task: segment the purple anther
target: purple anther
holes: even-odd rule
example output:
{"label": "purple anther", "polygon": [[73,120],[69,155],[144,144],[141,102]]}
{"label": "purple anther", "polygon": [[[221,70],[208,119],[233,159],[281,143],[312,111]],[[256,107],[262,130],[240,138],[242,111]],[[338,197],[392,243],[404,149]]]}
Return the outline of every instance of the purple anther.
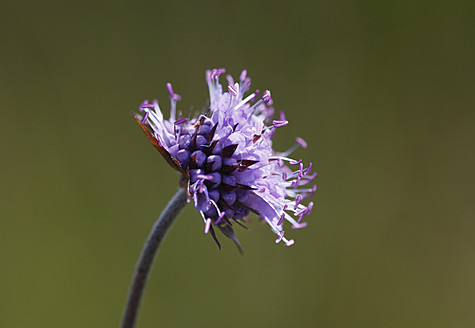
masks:
{"label": "purple anther", "polygon": [[147,121],[149,114],[148,110],[147,113],[146,111],[141,121],[142,124],[145,124]]}
{"label": "purple anther", "polygon": [[301,146],[304,148],[308,148],[306,147],[308,146],[305,140],[299,137],[296,137],[296,142]]}
{"label": "purple anther", "polygon": [[314,203],[313,202],[309,202],[309,204],[307,206],[305,213],[305,215],[309,215],[311,212],[313,208]]}
{"label": "purple anther", "polygon": [[200,113],[192,114],[192,110],[187,114],[177,107],[177,100],[181,99],[170,83],[166,84],[170,102],[170,116],[160,110],[157,100],[142,102],[135,117],[147,136],[171,165],[183,175],[180,181],[182,185],[186,183],[188,200],[194,201],[195,208],[200,212],[205,224],[204,231],[212,235],[217,243],[215,228],[219,227],[222,232],[240,247],[232,229],[231,222],[238,222],[252,212],[260,215],[277,235],[277,243],[283,241],[288,247],[295,242],[284,235],[284,224],[296,229],[304,228],[307,223],[300,223],[303,217],[310,214],[314,203],[305,200],[317,189],[312,180],[316,175],[312,170],[312,163],[290,155],[296,149],[300,147],[307,148],[307,143],[301,138],[296,138],[291,148],[281,154],[273,150],[272,141],[273,135],[280,132],[279,128],[289,124],[284,113],[275,113],[271,92],[267,90],[253,93],[249,89],[251,81],[245,69],[236,77],[227,76],[224,69],[219,68],[206,71],[206,79],[209,89],[210,99]]}
{"label": "purple anther", "polygon": [[298,207],[302,199],[302,196],[300,195],[298,195],[295,202],[294,210],[296,210]]}
{"label": "purple anther", "polygon": [[305,175],[308,175],[310,172],[312,168],[312,162],[309,162],[309,166],[308,167],[304,172]]}
{"label": "purple anther", "polygon": [[298,210],[294,213],[295,215],[296,216],[305,215],[305,214],[307,210],[307,208],[302,208]]}
{"label": "purple anther", "polygon": [[198,180],[197,176],[201,174],[204,174],[204,171],[200,169],[191,169],[189,170],[190,180],[191,184],[193,184]]}
{"label": "purple anther", "polygon": [[177,120],[173,123],[176,125],[178,125],[184,123],[188,121],[188,118],[182,118]]}
{"label": "purple anther", "polygon": [[266,90],[263,95],[262,99],[266,104],[270,102],[271,100],[271,92],[268,90]]}
{"label": "purple anther", "polygon": [[299,166],[299,170],[298,177],[301,178],[302,178],[303,174],[303,163],[300,162]]}
{"label": "purple anther", "polygon": [[301,229],[306,227],[307,226],[307,222],[301,222],[303,223],[298,223],[294,225],[292,225],[292,229]]}
{"label": "purple anther", "polygon": [[142,112],[144,107],[144,106],[148,104],[148,100],[144,100],[139,106],[139,111]]}
{"label": "purple anther", "polygon": [[285,120],[282,121],[278,120],[273,120],[273,126],[276,128],[278,128],[288,125],[289,122]]}
{"label": "purple anther", "polygon": [[225,69],[223,68],[219,68],[221,69],[213,69],[211,73],[211,78],[214,79],[218,79],[221,74],[225,72]]}
{"label": "purple anther", "polygon": [[206,234],[209,232],[211,224],[211,220],[212,222],[211,218],[208,218],[206,221],[204,231],[205,235]]}
{"label": "purple anther", "polygon": [[149,104],[148,101],[144,101],[140,106],[142,108],[154,108],[154,105],[153,104]]}
{"label": "purple anther", "polygon": [[240,81],[243,82],[246,78],[247,74],[247,70],[245,69],[241,72],[240,77]]}
{"label": "purple anther", "polygon": [[285,246],[291,246],[295,243],[293,239],[289,240],[285,243]]}
{"label": "purple anther", "polygon": [[306,196],[309,197],[315,193],[317,189],[317,185],[313,185],[312,188],[310,195]]}
{"label": "purple anther", "polygon": [[220,223],[226,214],[224,211],[222,211],[218,218],[215,222],[214,224],[217,225]]}
{"label": "purple anther", "polygon": [[237,90],[235,90],[232,86],[228,86],[228,90],[232,95],[232,96],[236,97],[237,95]]}
{"label": "purple anther", "polygon": [[289,164],[292,165],[296,165],[301,163],[302,161],[302,159],[297,160],[299,161],[290,161]]}
{"label": "purple anther", "polygon": [[198,179],[205,180],[209,180],[213,179],[213,176],[204,174],[198,174],[197,177]]}
{"label": "purple anther", "polygon": [[283,214],[281,215],[277,224],[279,226],[281,226],[283,224],[285,216],[285,213],[281,213]]}
{"label": "purple anther", "polygon": [[280,232],[278,237],[275,241],[276,245],[278,243],[283,239],[284,235],[284,231],[282,231]]}

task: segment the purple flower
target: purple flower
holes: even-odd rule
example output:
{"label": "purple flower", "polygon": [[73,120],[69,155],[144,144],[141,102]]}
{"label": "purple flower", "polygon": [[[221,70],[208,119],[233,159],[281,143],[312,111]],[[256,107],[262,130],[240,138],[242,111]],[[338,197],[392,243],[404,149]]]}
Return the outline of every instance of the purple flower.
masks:
{"label": "purple flower", "polygon": [[241,224],[251,211],[255,213],[270,226],[271,230],[277,235],[276,243],[283,241],[287,247],[294,243],[293,239],[287,239],[284,235],[283,225],[286,220],[294,230],[307,226],[301,219],[312,211],[313,203],[302,205],[302,200],[312,195],[316,189],[316,185],[309,185],[317,173],[311,174],[312,162],[306,168],[301,159],[297,160],[288,156],[299,146],[306,148],[308,144],[302,139],[297,137],[295,145],[285,152],[275,152],[272,147],[272,138],[277,129],[286,126],[288,122],[282,112],[278,120],[272,120],[274,111],[270,91],[266,90],[259,100],[257,91],[245,97],[250,85],[250,81],[245,70],[240,75],[239,83],[235,83],[231,76],[227,75],[228,87],[223,89],[218,77],[226,71],[220,68],[206,71],[206,79],[209,89],[210,99],[209,106],[203,109],[200,115],[193,117],[188,116],[184,117],[180,111],[177,116],[176,103],[182,98],[172,90],[171,84],[167,84],[171,103],[169,120],[165,120],[156,99],[151,104],[145,100],[138,109],[143,115],[136,115],[136,119],[151,142],[160,152],[172,167],[182,174],[181,183],[187,190],[189,201],[193,200],[195,207],[203,217],[205,234],[209,232],[220,246],[213,228],[218,228],[240,248],[240,244],[234,234],[233,223]]}

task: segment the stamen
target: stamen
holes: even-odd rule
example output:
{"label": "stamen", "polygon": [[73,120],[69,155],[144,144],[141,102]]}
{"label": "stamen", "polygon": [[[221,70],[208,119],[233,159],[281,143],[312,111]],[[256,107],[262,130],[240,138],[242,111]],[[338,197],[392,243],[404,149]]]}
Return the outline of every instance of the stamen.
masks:
{"label": "stamen", "polygon": [[299,205],[301,200],[302,200],[302,196],[300,195],[298,195],[295,201],[295,203],[294,210],[295,210],[297,209]]}
{"label": "stamen", "polygon": [[289,162],[290,165],[294,165],[301,164],[302,160],[302,159],[297,160],[299,161],[294,161],[294,160]]}
{"label": "stamen", "polygon": [[167,83],[167,88],[170,95],[170,99],[177,101],[179,101],[181,100],[181,96],[179,95],[174,93],[171,83]]}
{"label": "stamen", "polygon": [[303,180],[301,184],[303,185],[307,185],[308,184],[312,181],[314,180],[314,179],[317,175],[317,174],[315,171],[313,174],[309,175],[305,175],[302,177],[306,180]]}
{"label": "stamen", "polygon": [[237,97],[238,93],[237,90],[235,90],[232,86],[228,86],[228,91],[233,95],[231,96]]}
{"label": "stamen", "polygon": [[223,210],[219,215],[218,219],[215,221],[214,225],[218,225],[223,219],[225,215],[225,213]]}
{"label": "stamen", "polygon": [[306,212],[308,207],[306,208],[307,207],[303,207],[294,213],[295,215],[296,216],[305,215]]}
{"label": "stamen", "polygon": [[309,202],[309,203],[306,210],[305,215],[309,215],[311,212],[313,208],[314,203],[313,202]]}
{"label": "stamen", "polygon": [[241,72],[240,77],[240,79],[241,83],[245,81],[244,80],[246,79],[247,74],[247,70],[245,69]]}
{"label": "stamen", "polygon": [[212,222],[211,218],[208,218],[206,221],[204,231],[205,235],[206,234],[209,232],[211,224],[211,220]]}
{"label": "stamen", "polygon": [[290,226],[293,228],[291,229],[301,229],[306,227],[307,226],[307,222],[302,222],[304,223],[298,223],[295,225]]}
{"label": "stamen", "polygon": [[285,217],[285,213],[281,213],[283,214],[281,215],[279,220],[277,224],[279,226],[281,226],[283,223]]}
{"label": "stamen", "polygon": [[301,177],[302,179],[303,173],[303,163],[300,162],[299,167],[298,175],[300,179]]}
{"label": "stamen", "polygon": [[304,172],[305,175],[308,175],[310,172],[312,168],[312,162],[309,162],[309,166],[308,167]]}
{"label": "stamen", "polygon": [[288,125],[289,122],[285,120],[282,121],[278,120],[273,120],[273,126],[276,128],[278,128]]}
{"label": "stamen", "polygon": [[141,121],[142,124],[145,124],[148,118],[149,114],[149,113],[150,112],[146,111]]}
{"label": "stamen", "polygon": [[282,231],[280,232],[278,237],[275,241],[276,245],[278,243],[283,239],[284,235],[284,231]]}
{"label": "stamen", "polygon": [[[316,185],[315,185],[311,188],[299,189],[293,190],[293,192],[304,193],[312,193],[316,191]],[[293,187],[292,183],[291,186]],[[293,182],[296,180],[292,181]]]}
{"label": "stamen", "polygon": [[178,125],[188,121],[188,118],[182,118],[177,120],[173,123],[176,125]]}
{"label": "stamen", "polygon": [[295,243],[293,239],[289,240],[285,243],[285,247],[286,245],[287,247],[293,245]]}
{"label": "stamen", "polygon": [[296,137],[296,142],[304,148],[308,148],[306,147],[308,146],[305,140],[299,137]]}
{"label": "stamen", "polygon": [[142,104],[141,104],[139,109],[141,110],[139,111],[143,111],[143,108],[154,108],[154,105],[153,104],[149,104],[147,100],[144,100]]}
{"label": "stamen", "polygon": [[271,100],[271,94],[269,90],[266,90],[263,95],[262,99],[266,104],[270,102]]}
{"label": "stamen", "polygon": [[243,100],[234,107],[235,110],[239,109],[241,107],[252,99],[255,95],[254,93],[250,95]]}
{"label": "stamen", "polygon": [[198,179],[206,180],[210,180],[213,179],[213,176],[209,175],[205,175],[199,174],[196,176]]}
{"label": "stamen", "polygon": [[221,74],[225,72],[225,69],[224,68],[220,68],[218,69],[213,69],[211,73],[211,79],[218,79]]}

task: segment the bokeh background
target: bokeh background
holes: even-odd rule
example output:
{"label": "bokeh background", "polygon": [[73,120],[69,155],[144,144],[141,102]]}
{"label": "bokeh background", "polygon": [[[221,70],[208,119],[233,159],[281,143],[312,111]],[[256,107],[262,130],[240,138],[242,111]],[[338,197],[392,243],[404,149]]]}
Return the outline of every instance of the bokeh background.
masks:
{"label": "bokeh background", "polygon": [[118,327],[137,257],[153,222],[177,188],[177,176],[150,144],[130,115],[143,99],[160,98],[163,109],[168,109],[165,84],[170,81],[183,97],[179,109],[201,108],[208,96],[203,74],[207,68],[224,67],[234,76],[247,67],[255,88],[271,90],[276,108],[285,110],[291,124],[278,132],[275,145],[282,150],[289,148],[297,135],[307,140],[310,147],[295,154],[313,163],[319,173],[314,209],[307,229],[292,232],[296,245],[290,248],[274,245],[275,235],[264,225],[255,222],[237,232],[246,252],[241,256],[230,241],[221,238],[224,247],[220,252],[210,237],[203,234],[203,220],[189,205],[169,233],[153,270],[145,296],[138,327],[474,327],[475,321],[474,122],[474,7],[472,1],[313,1],[299,2],[251,1],[228,2],[220,1],[184,2],[176,1],[0,1],[0,154],[0,327]]}

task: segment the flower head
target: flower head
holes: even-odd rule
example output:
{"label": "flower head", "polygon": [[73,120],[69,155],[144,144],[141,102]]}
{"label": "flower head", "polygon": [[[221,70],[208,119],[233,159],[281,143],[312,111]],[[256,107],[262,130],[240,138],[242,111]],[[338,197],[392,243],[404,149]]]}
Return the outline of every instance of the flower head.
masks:
{"label": "flower head", "polygon": [[249,213],[253,212],[266,222],[277,236],[276,243],[283,241],[287,247],[294,243],[293,239],[288,240],[284,234],[284,222],[288,221],[294,230],[307,226],[301,219],[312,211],[313,203],[304,206],[301,201],[314,193],[317,185],[310,185],[317,173],[311,174],[312,162],[305,166],[301,159],[297,160],[288,156],[299,146],[306,148],[308,144],[302,139],[297,137],[295,145],[285,152],[275,152],[272,147],[272,138],[276,130],[288,124],[282,111],[278,120],[272,120],[274,109],[270,91],[266,90],[260,98],[258,90],[245,97],[251,83],[245,69],[241,74],[239,80],[236,84],[231,76],[227,76],[228,86],[224,90],[218,79],[224,73],[225,69],[215,69],[206,71],[206,79],[209,89],[210,102],[208,107],[204,108],[201,114],[194,117],[177,114],[176,103],[182,98],[173,91],[171,84],[167,84],[171,103],[170,116],[168,120],[164,118],[157,100],[151,103],[144,101],[139,108],[141,115],[137,114],[136,119],[149,139],[172,167],[182,174],[182,183],[187,189],[189,200],[193,200],[195,206],[204,220],[204,233],[210,233],[219,245],[213,228],[218,228],[240,248],[240,244],[234,234],[233,223],[240,224]]}

